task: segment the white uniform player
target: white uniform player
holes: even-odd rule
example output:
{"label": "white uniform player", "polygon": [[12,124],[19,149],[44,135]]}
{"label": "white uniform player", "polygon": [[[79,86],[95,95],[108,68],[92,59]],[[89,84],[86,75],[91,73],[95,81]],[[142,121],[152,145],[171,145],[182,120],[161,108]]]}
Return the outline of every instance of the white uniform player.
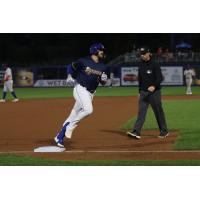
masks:
{"label": "white uniform player", "polygon": [[95,44],[91,45],[90,50],[90,57],[81,58],[77,61],[68,66],[68,72],[69,76],[68,77],[67,82],[74,82],[75,78],[76,82],[73,92],[75,102],[74,106],[68,118],[64,122],[60,131],[54,139],[59,147],[64,147],[64,138],[72,138],[72,133],[77,126],[78,123],[93,112],[93,106],[92,102],[93,100],[94,94],[99,84],[100,83],[105,85],[107,78],[106,71],[107,73],[107,68],[101,60],[105,57],[104,52],[104,46],[100,43]]}
{"label": "white uniform player", "polygon": [[189,66],[186,70],[185,68],[184,74],[186,83],[187,90],[186,88],[186,93],[187,95],[191,95],[192,93],[191,86],[193,81],[193,77],[195,76],[194,70],[189,68]]}
{"label": "white uniform player", "polygon": [[0,102],[6,102],[6,96],[7,92],[10,92],[14,98],[12,101],[13,102],[18,102],[19,100],[16,95],[13,89],[13,80],[11,67],[10,69],[7,64],[4,64],[2,65],[5,70],[4,77],[4,84],[3,91],[2,100],[1,98]]}

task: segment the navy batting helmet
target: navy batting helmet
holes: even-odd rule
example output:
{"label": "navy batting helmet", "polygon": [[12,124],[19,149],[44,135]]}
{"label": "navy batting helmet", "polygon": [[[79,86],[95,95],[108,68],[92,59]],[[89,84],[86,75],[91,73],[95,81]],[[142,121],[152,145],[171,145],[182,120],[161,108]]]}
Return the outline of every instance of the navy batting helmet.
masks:
{"label": "navy batting helmet", "polygon": [[98,51],[104,51],[105,49],[103,44],[99,43],[95,43],[91,45],[90,48],[90,53],[91,55],[95,55],[98,54]]}

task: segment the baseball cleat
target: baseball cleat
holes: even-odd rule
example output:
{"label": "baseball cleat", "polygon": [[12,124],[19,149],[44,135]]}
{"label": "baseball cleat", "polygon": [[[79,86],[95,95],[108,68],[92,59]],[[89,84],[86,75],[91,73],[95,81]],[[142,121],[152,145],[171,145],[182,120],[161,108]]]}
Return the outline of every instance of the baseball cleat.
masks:
{"label": "baseball cleat", "polygon": [[62,147],[63,148],[64,147],[63,140],[58,139],[58,134],[54,139],[58,147]]}
{"label": "baseball cleat", "polygon": [[66,128],[69,124],[69,122],[67,122],[62,128],[61,130],[54,139],[57,144],[57,146],[62,147],[64,147],[63,141],[64,141],[65,134]]}
{"label": "baseball cleat", "polygon": [[160,134],[158,137],[162,139],[163,139],[169,136],[169,132],[168,132],[164,134]]}
{"label": "baseball cleat", "polygon": [[5,99],[1,99],[0,102],[1,103],[5,103],[7,101]]}
{"label": "baseball cleat", "polygon": [[18,102],[19,100],[20,99],[16,99],[12,100],[12,102]]}
{"label": "baseball cleat", "polygon": [[142,138],[136,133],[134,132],[127,132],[127,135],[134,138],[139,140],[140,139]]}

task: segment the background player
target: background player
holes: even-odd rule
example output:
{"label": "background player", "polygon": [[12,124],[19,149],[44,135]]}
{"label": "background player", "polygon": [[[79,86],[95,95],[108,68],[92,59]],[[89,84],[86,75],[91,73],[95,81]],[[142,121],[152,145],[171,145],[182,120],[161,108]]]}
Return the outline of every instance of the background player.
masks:
{"label": "background player", "polygon": [[187,95],[191,95],[192,93],[191,84],[192,86],[193,78],[195,77],[195,73],[193,69],[191,69],[189,65],[188,65],[184,71],[185,80],[187,89],[186,88],[186,93]]}
{"label": "background player", "polygon": [[75,101],[75,103],[70,115],[65,121],[61,130],[54,139],[59,147],[64,147],[64,137],[71,138],[73,130],[76,128],[78,123],[93,112],[93,107],[92,102],[94,95],[99,83],[105,85],[107,78],[107,73],[106,75],[107,69],[105,65],[104,65],[102,61],[105,57],[105,51],[104,47],[101,43],[97,43],[90,46],[90,56],[88,57],[82,58],[68,66],[68,76],[67,83],[74,83],[74,79],[76,79],[75,88],[74,86],[73,94]]}
{"label": "background player", "polygon": [[1,98],[0,102],[5,102],[6,100],[6,95],[8,91],[11,92],[11,93],[14,98],[12,101],[13,102],[18,102],[19,100],[16,95],[13,89],[13,80],[11,67],[10,69],[7,64],[3,64],[2,66],[5,71],[4,76],[4,85],[2,99]]}

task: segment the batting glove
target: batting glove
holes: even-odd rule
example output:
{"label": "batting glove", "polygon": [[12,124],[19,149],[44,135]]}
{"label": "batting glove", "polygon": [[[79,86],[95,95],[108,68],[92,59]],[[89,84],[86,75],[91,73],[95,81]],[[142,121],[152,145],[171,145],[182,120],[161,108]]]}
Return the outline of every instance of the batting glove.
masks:
{"label": "batting glove", "polygon": [[67,85],[72,86],[75,84],[75,80],[72,78],[71,74],[69,74],[66,81],[67,83]]}
{"label": "batting glove", "polygon": [[104,71],[101,76],[101,81],[106,82],[107,80],[107,76]]}

